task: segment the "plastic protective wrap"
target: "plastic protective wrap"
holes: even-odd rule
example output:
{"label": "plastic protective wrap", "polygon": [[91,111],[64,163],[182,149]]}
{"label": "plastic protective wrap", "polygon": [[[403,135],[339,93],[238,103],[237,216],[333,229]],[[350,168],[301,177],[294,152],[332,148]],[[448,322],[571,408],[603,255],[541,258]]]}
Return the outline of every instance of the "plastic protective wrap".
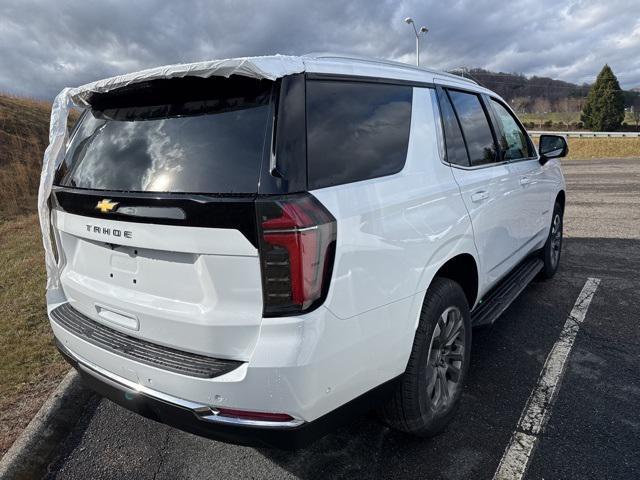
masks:
{"label": "plastic protective wrap", "polygon": [[303,72],[305,68],[303,58],[278,55],[262,57],[250,57],[200,62],[159,67],[97,81],[75,88],[65,88],[58,94],[53,103],[50,122],[49,143],[44,155],[38,198],[38,209],[45,255],[47,274],[47,291],[51,293],[59,290],[59,279],[58,264],[54,255],[52,241],[51,214],[48,202],[51,192],[55,172],[64,157],[68,138],[67,122],[70,109],[75,105],[85,108],[90,106],[88,102],[91,94],[95,92],[102,93],[140,82],[158,79],[192,76],[202,77],[239,75],[253,78],[275,80],[287,75]]}

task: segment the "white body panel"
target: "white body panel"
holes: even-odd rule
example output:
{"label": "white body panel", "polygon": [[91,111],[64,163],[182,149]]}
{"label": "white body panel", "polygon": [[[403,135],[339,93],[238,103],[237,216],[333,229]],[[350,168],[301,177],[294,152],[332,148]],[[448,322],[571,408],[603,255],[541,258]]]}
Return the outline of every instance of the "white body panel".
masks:
{"label": "white body panel", "polygon": [[[225,375],[211,379],[189,377],[130,360],[87,343],[52,322],[55,335],[69,350],[110,372],[168,394],[209,405],[264,412],[283,412],[306,421],[314,420],[405,371],[426,290],[442,265],[461,253],[473,257],[479,270],[478,299],[531,251],[544,244],[555,197],[565,186],[557,160],[542,166],[537,161],[496,165],[479,169],[454,168],[444,162],[439,113],[433,88],[414,87],[409,145],[405,166],[398,174],[326,188],[311,192],[336,219],[338,233],[334,266],[327,298],[321,307],[305,315],[279,318],[262,318],[262,288],[258,251],[236,230],[169,226],[105,221],[56,212],[56,227],[66,259],[59,278],[67,301],[89,318],[132,336],[185,351],[247,362],[243,366]],[[394,78],[419,82],[439,81],[483,93],[491,93],[475,84],[424,71],[392,65],[305,59],[305,71]],[[118,247],[88,225],[135,231],[134,237],[118,239]],[[477,192],[486,192],[486,198],[472,198]],[[522,176],[532,180],[525,185],[520,184]],[[66,299],[57,299],[50,310]]]}

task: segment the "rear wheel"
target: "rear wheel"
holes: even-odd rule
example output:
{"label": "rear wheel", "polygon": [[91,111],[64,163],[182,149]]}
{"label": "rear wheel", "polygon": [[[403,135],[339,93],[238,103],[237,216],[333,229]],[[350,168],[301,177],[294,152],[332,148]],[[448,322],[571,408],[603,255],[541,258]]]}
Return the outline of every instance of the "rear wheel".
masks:
{"label": "rear wheel", "polygon": [[459,402],[470,358],[471,334],[469,307],[463,290],[456,282],[445,278],[435,278],[426,294],[408,365],[396,392],[392,398],[380,411],[381,417],[392,428],[422,437],[432,436],[443,430],[454,414]]}
{"label": "rear wheel", "polygon": [[555,202],[551,225],[548,238],[541,252],[541,256],[543,260],[544,265],[540,275],[544,278],[552,278],[558,269],[562,247],[563,233],[563,211],[560,203]]}

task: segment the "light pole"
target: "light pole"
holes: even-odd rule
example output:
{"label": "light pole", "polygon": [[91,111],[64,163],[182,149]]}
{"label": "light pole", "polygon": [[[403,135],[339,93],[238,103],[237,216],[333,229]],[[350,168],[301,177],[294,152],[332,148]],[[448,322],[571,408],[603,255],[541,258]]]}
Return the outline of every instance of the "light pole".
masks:
{"label": "light pole", "polygon": [[416,28],[415,23],[411,17],[405,18],[405,23],[410,24],[413,28],[415,34],[416,40],[416,65],[419,66],[420,64],[420,37],[428,32],[428,30],[425,26],[421,26],[419,30]]}

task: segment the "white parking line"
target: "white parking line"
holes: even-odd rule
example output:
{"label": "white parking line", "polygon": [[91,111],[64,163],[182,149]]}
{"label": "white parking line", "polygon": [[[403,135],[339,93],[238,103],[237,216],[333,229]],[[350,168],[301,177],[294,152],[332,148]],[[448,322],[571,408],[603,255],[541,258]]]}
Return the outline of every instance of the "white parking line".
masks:
{"label": "white parking line", "polygon": [[582,322],[584,321],[589,305],[600,282],[599,278],[588,278],[582,290],[579,295],[558,339],[547,357],[536,386],[527,402],[514,432],[494,475],[493,480],[511,480],[523,478],[536,445],[538,437],[550,417],[553,405],[564,374],[567,360]]}

